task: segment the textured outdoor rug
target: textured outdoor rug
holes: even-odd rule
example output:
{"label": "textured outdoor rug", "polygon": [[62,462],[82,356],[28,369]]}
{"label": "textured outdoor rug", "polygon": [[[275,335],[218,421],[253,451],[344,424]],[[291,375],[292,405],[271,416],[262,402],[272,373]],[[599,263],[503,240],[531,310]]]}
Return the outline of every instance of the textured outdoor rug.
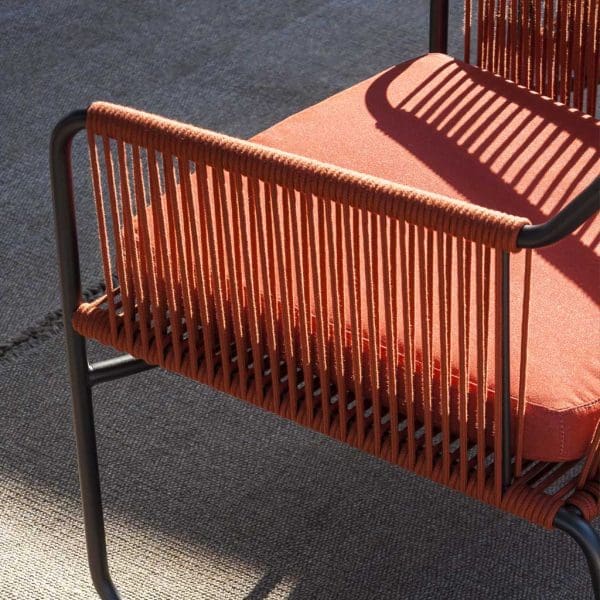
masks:
{"label": "textured outdoor rug", "polygon": [[[294,112],[380,70],[426,51],[426,0],[354,0],[151,2],[53,2],[4,1],[0,4],[0,445],[0,599],[95,598],[86,568],[59,305],[46,152],[51,128],[62,115],[95,99],[113,100],[246,138]],[[96,411],[111,569],[125,599],[317,599],[364,600],[464,598],[584,598],[592,594],[581,554],[567,536],[538,529],[335,442],[179,377],[155,371],[97,388]],[[97,293],[100,274],[92,203],[79,199],[84,284],[89,294]],[[94,347],[92,357],[108,355]]]}

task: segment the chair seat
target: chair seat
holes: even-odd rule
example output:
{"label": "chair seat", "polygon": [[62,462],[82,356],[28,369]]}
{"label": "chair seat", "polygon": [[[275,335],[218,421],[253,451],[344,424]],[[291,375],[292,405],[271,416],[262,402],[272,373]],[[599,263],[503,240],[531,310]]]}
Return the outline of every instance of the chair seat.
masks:
{"label": "chair seat", "polygon": [[[534,223],[548,220],[600,173],[600,122],[494,75],[444,55],[430,54],[390,69],[290,117],[254,137],[251,141],[336,165],[529,218]],[[598,223],[594,221],[557,245],[537,251],[533,269],[528,358],[524,454],[528,459],[555,461],[577,459],[586,452],[600,415],[599,357],[600,339],[600,281],[597,258]],[[523,262],[517,254],[512,265],[511,293],[515,307],[512,312],[511,394],[516,397],[518,390],[520,331],[518,327],[518,299],[522,297]]]}

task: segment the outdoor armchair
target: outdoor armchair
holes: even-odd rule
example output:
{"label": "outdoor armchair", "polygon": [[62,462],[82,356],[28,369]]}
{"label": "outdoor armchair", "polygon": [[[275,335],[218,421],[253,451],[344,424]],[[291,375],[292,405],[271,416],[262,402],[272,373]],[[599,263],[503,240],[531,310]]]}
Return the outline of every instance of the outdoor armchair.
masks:
{"label": "outdoor armchair", "polygon": [[[448,2],[431,2],[430,54],[387,70],[277,124],[247,142],[121,106],[98,102],[63,119],[53,132],[51,160],[65,323],[89,561],[94,583],[102,598],[118,598],[108,572],[90,389],[96,384],[158,366],[193,378],[544,527],[562,529],[575,538],[586,554],[596,598],[600,598],[600,538],[588,522],[600,514],[600,387],[598,379],[598,266],[596,253],[600,183],[600,127],[595,117],[599,62],[599,1],[491,0],[465,2],[464,60],[446,56]],[[70,165],[70,141],[81,128],[86,130],[106,292],[90,302],[82,301]],[[91,366],[86,359],[86,338],[108,345],[126,354]]]}

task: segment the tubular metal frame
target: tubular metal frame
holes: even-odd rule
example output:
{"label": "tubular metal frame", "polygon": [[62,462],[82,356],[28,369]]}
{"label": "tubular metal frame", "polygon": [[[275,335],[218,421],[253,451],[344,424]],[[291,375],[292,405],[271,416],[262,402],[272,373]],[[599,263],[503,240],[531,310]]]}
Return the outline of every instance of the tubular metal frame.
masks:
{"label": "tubular metal frame", "polygon": [[70,318],[82,300],[75,213],[71,172],[71,142],[75,134],[85,127],[86,111],[76,111],[65,118],[54,129],[51,142],[50,159],[61,286],[66,345],[72,396],[73,423],[76,439],[78,465],[88,560],[92,581],[100,597],[104,600],[118,600],[119,596],[111,579],[108,566],[104,523],[93,411],[90,372],[86,351],[86,339],[73,330]]}
{"label": "tubular metal frame", "polygon": [[102,600],[119,600],[119,595],[109,573],[94,420],[92,394],[92,385],[121,377],[150,368],[148,364],[129,356],[121,356],[93,365],[88,364],[85,339],[72,328],[71,317],[82,301],[78,246],[71,169],[71,142],[76,133],[85,128],[86,110],[80,110],[70,114],[57,125],[52,134],[50,153],[50,164],[61,287],[66,346],[71,386],[73,423],[76,440],[78,466],[88,561],[92,582]]}
{"label": "tubular metal frame", "polygon": [[448,0],[430,0],[429,46],[430,53],[447,53],[448,31],[448,23],[449,5]]}
{"label": "tubular metal frame", "polygon": [[[82,300],[79,259],[71,167],[71,143],[74,136],[86,127],[86,110],[78,110],[68,115],[57,124],[52,134],[50,152],[50,164],[66,346],[71,385],[73,422],[76,440],[78,465],[89,569],[94,586],[102,600],[119,600],[119,595],[109,573],[93,410],[92,387],[98,384],[124,377],[150,369],[155,366],[126,354],[93,364],[87,362],[86,339],[72,328],[71,318]],[[600,209],[600,178],[598,178],[554,217],[544,224],[525,226],[518,235],[517,244],[523,248],[534,248],[552,244],[569,235]],[[502,443],[503,467],[503,488],[508,487],[513,479],[510,421],[509,373],[509,254],[505,252],[502,258],[502,383],[503,430]],[[587,560],[596,600],[600,600],[600,536],[575,507],[565,505],[557,514],[554,525],[571,536],[581,547]],[[431,0],[430,27],[430,52],[447,52],[448,0]]]}

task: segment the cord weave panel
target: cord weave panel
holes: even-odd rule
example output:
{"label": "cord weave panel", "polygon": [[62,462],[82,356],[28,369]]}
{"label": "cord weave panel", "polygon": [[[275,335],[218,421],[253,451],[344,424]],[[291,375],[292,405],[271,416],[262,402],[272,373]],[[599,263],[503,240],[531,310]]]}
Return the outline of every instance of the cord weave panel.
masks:
{"label": "cord weave panel", "polygon": [[[501,390],[501,254],[516,251],[516,236],[526,220],[319,163],[122,107],[97,102],[89,108],[87,130],[107,295],[80,306],[73,319],[77,332],[140,358],[208,384],[475,497],[549,527],[566,496],[581,493],[588,480],[570,480],[546,494],[567,471],[567,467],[522,460],[529,285],[520,304],[522,336],[520,383],[514,416],[516,483],[508,490],[502,490],[502,405],[495,390]],[[527,251],[525,277],[529,281],[532,255]],[[495,364],[495,381],[487,372]]]}
{"label": "cord weave panel", "polygon": [[505,78],[594,116],[596,112],[597,88],[600,81],[600,0],[466,0],[464,6],[465,21],[464,28],[464,56],[466,63],[471,61],[471,37],[475,38],[476,64]]}

